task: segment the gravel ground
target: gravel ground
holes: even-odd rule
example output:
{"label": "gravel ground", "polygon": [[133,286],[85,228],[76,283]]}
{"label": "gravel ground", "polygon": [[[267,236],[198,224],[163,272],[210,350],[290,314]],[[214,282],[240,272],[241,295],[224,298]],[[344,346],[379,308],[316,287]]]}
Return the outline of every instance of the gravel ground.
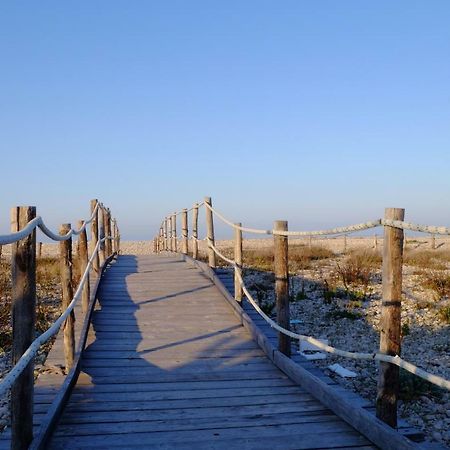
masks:
{"label": "gravel ground", "polygon": [[[330,260],[313,269],[305,270],[290,279],[290,289],[292,297],[295,301],[291,302],[291,319],[297,319],[301,323],[291,326],[296,332],[322,339],[328,339],[330,345],[341,349],[358,352],[376,352],[379,344],[379,335],[381,299],[381,270],[376,270],[367,299],[354,301],[344,298],[333,298],[328,301],[324,301],[324,281],[329,281],[334,275],[337,264],[345,258],[341,256],[336,259]],[[441,307],[450,305],[449,299],[436,300],[431,290],[420,287],[419,277],[415,268],[404,266],[404,277],[402,311],[403,336],[402,341],[402,357],[407,360],[430,372],[450,380],[450,326],[442,321],[438,313]],[[450,393],[433,387],[420,379],[405,373],[403,380],[403,399],[399,404],[399,415],[435,440],[450,446]],[[340,384],[375,403],[378,372],[376,364],[372,362],[347,359],[328,355],[325,360],[320,360],[313,362]],[[245,276],[246,283],[253,295],[264,303],[274,302],[273,280],[265,272],[248,270]],[[326,368],[333,363],[338,363],[344,367],[357,373],[357,378],[341,378]]]}

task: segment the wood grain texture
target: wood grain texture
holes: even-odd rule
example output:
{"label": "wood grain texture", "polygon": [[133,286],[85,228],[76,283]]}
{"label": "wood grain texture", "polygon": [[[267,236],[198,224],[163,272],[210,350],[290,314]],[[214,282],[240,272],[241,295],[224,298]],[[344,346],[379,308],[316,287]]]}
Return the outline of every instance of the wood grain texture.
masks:
{"label": "wood grain texture", "polygon": [[[207,448],[261,448],[261,436],[280,443],[279,448],[330,448],[348,445],[370,446],[368,441],[289,379],[260,350],[232,307],[225,300],[223,295],[202,271],[173,254],[169,256],[122,256],[104,275],[104,287],[100,291],[79,380],[48,448],[107,448],[116,447],[178,448],[185,445],[195,448],[205,441]],[[47,390],[41,390],[37,396],[35,409],[38,413],[51,400],[52,388],[50,383]],[[110,281],[117,286],[119,290],[111,289]]]}

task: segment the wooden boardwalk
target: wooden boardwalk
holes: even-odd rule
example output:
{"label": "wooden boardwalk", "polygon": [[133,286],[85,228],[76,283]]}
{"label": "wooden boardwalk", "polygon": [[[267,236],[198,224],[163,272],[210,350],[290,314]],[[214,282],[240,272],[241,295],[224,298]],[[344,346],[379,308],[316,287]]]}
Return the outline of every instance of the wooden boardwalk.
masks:
{"label": "wooden boardwalk", "polygon": [[205,448],[273,449],[308,448],[374,448],[368,440],[322,405],[304,390],[296,385],[269,360],[252,339],[214,284],[198,269],[174,256],[121,256],[115,264],[105,273],[84,356],[81,375],[50,443],[49,448]]}

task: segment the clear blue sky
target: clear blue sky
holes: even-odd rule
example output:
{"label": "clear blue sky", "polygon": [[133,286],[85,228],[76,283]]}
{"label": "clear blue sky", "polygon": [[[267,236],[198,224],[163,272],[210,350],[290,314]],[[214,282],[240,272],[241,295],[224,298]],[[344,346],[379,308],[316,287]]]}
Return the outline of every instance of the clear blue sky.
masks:
{"label": "clear blue sky", "polygon": [[9,230],[9,208],[16,204],[34,204],[51,225],[86,217],[89,199],[97,197],[109,205],[121,225],[123,238],[151,238],[165,213],[187,206],[207,194],[230,219],[268,228],[274,219],[288,219],[291,229],[306,229],[357,222],[381,216],[385,206],[405,207],[409,220],[450,226],[450,1],[437,1],[227,1],[106,1],[1,2],[0,7],[0,139],[1,169],[0,233]]}

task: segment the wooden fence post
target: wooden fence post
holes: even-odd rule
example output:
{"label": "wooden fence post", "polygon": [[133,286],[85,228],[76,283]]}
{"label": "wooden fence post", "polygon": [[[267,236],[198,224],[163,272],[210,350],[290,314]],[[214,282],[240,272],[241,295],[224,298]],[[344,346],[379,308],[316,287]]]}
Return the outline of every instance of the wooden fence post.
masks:
{"label": "wooden fence post", "polygon": [[193,259],[198,259],[198,240],[197,242],[198,236],[198,221],[199,207],[198,203],[195,203],[193,207],[192,224],[193,246],[193,250],[192,255]]}
{"label": "wooden fence post", "polygon": [[[404,234],[403,230],[388,226],[384,226],[382,281],[382,302],[380,326],[380,352],[391,356],[400,355],[401,351],[401,310],[403,243]],[[399,390],[399,367],[393,364],[385,362],[380,362],[377,397],[376,402],[376,416],[394,429],[397,425],[397,402]],[[385,219],[404,221],[404,210],[397,208],[385,208]]]}
{"label": "wooden fence post", "polygon": [[168,228],[169,226],[168,219],[167,216],[164,220],[164,251],[168,251],[169,249],[168,242],[169,244],[169,238],[168,234],[169,230]]}
{"label": "wooden fence post", "polygon": [[101,241],[100,246],[100,264],[103,265],[106,259],[106,248],[105,241],[103,241],[103,240],[105,236],[105,213],[103,205],[99,210],[99,240]]}
{"label": "wooden fence post", "polygon": [[[31,344],[35,337],[36,305],[36,234],[34,230],[30,235],[12,245],[11,265],[12,277],[12,316],[13,332],[12,355],[12,366],[16,363]],[[33,438],[33,403],[34,381],[34,359],[32,359],[13,385],[11,391],[11,448],[19,450],[28,448]],[[32,206],[24,206],[11,208],[11,231],[16,232],[24,228],[27,223],[36,217],[36,208]]]}
{"label": "wooden fence post", "polygon": [[[91,223],[91,239],[92,253],[97,245],[98,239],[98,210]],[[99,260],[99,254],[97,253],[93,260],[93,268],[96,273],[99,273],[99,269],[100,265]],[[97,198],[90,201],[91,216],[98,202]]]}
{"label": "wooden fence post", "polygon": [[[289,289],[288,266],[288,237],[281,235],[274,235],[274,262],[276,302],[277,323],[282,327],[289,330],[290,326],[289,301]],[[278,349],[287,356],[291,355],[291,338],[280,332],[278,334]],[[279,231],[288,231],[288,221],[275,221],[274,226],[274,230]]]}
{"label": "wooden fence post", "polygon": [[377,235],[376,233],[374,236],[374,249],[377,250],[378,246],[378,242]]}
{"label": "wooden fence post", "polygon": [[[214,231],[213,212],[207,207],[205,207],[206,220],[207,236],[208,242],[214,246],[215,244]],[[216,255],[213,249],[209,247],[209,243],[208,246],[208,263],[211,268],[216,268]],[[205,197],[204,200],[205,204],[212,206],[212,202],[211,197]]]}
{"label": "wooden fence post", "polygon": [[[62,290],[62,310],[65,311],[73,298],[72,271],[72,266],[73,262],[72,257],[72,237],[64,241],[60,241],[60,266]],[[74,325],[75,319],[74,312],[72,311],[64,323],[64,342],[65,364],[66,373],[68,373],[72,366],[74,361],[75,347]],[[71,225],[67,223],[60,226],[60,234],[63,235],[68,233],[71,229]]]}
{"label": "wooden fence post", "polygon": [[173,252],[177,252],[177,217],[175,213],[171,215],[172,233],[172,250]]}
{"label": "wooden fence post", "polygon": [[347,236],[348,235],[344,234],[343,252],[344,253],[348,252],[347,251]]}
{"label": "wooden fence post", "polygon": [[[86,228],[79,234],[78,241],[78,247],[77,251],[79,260],[80,272],[81,277],[84,273],[88,264],[88,248]],[[81,302],[82,306],[82,310],[85,314],[87,312],[90,299],[90,293],[89,274],[83,287],[82,294],[82,300]],[[78,223],[78,228],[81,228],[84,224],[84,220],[80,220]]]}
{"label": "wooden fence post", "polygon": [[435,234],[432,234],[431,237],[431,248],[432,250],[436,249],[436,243]]}
{"label": "wooden fence post", "polygon": [[[38,242],[37,247],[37,258],[39,258],[39,260],[42,256],[42,244],[43,246],[42,242]],[[1,250],[0,252],[0,257],[1,255]]]}
{"label": "wooden fence post", "polygon": [[188,213],[187,209],[183,209],[182,214],[182,253],[186,255],[188,254]]}
{"label": "wooden fence post", "polygon": [[[104,237],[110,237],[111,235],[111,217],[109,209],[105,208],[103,210],[103,217],[104,233]],[[107,259],[112,253],[111,244],[111,240],[106,238],[104,247],[105,251],[105,259]]]}
{"label": "wooden fence post", "polygon": [[[235,296],[235,301],[241,302],[243,294],[242,285],[239,278],[238,273],[242,277],[243,250],[242,230],[235,227],[234,233],[235,231],[235,239],[234,260],[236,264],[234,276]],[[236,226],[241,227],[243,223],[235,223]]]}

